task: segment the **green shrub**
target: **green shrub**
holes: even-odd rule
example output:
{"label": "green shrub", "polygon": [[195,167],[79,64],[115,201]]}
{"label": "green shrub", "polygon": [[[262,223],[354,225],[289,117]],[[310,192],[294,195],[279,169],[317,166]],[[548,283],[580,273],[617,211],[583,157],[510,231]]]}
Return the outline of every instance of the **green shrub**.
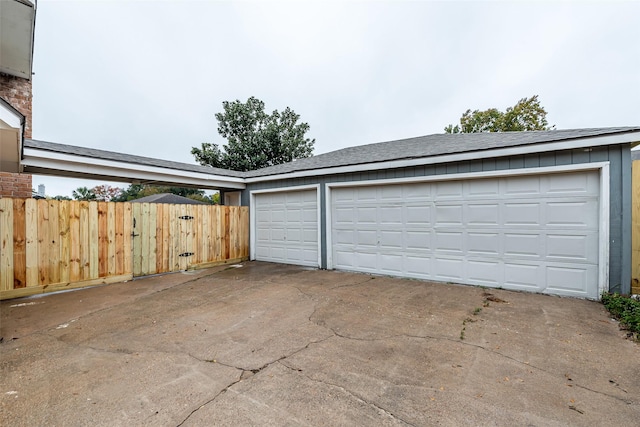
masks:
{"label": "green shrub", "polygon": [[622,327],[630,332],[636,339],[640,340],[640,301],[634,299],[629,297],[620,295],[616,293],[603,293],[602,298],[602,302],[612,316],[620,321]]}

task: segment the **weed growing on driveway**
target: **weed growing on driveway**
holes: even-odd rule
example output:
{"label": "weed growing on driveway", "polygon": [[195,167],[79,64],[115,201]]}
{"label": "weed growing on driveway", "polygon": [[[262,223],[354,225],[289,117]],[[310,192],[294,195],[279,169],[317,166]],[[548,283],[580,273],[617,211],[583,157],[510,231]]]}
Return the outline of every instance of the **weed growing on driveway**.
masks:
{"label": "weed growing on driveway", "polygon": [[630,332],[628,336],[640,341],[640,301],[634,299],[630,297],[621,295],[616,293],[602,293],[602,302],[612,316],[620,321],[620,327]]}

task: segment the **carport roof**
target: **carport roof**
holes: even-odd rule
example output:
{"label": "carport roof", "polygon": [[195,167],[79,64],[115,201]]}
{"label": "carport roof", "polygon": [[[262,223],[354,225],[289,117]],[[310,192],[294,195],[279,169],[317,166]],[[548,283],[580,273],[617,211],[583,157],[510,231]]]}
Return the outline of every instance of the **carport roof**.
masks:
{"label": "carport roof", "polygon": [[[630,134],[640,132],[640,126],[636,127],[618,127],[539,131],[482,133],[452,134],[436,134],[399,140],[376,143],[347,148],[253,171],[247,172],[244,176],[248,178],[287,174],[297,172],[339,167],[432,157],[463,153],[480,152],[505,148],[528,147],[540,144],[586,139],[598,137]],[[640,141],[640,135],[629,135],[629,140],[624,142]],[[586,140],[584,146],[590,146]]]}
{"label": "carport roof", "polygon": [[70,154],[83,157],[113,161],[121,163],[135,164],[145,166],[152,166],[177,170],[219,175],[233,177],[242,177],[243,173],[241,172],[211,167],[171,161],[152,158],[97,149],[74,146],[37,140],[27,139],[24,143],[24,147],[64,154]]}

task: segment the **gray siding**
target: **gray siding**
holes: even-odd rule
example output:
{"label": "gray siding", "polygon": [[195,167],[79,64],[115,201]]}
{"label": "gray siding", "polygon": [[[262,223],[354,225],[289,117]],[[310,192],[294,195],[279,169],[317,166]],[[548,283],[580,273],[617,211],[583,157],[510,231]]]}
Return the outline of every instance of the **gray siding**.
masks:
{"label": "gray siding", "polygon": [[606,161],[610,161],[610,274],[610,288],[611,292],[629,293],[631,278],[631,161],[630,145],[625,144],[605,147],[598,147],[591,150],[576,149],[547,153],[540,153],[490,159],[482,159],[433,165],[428,165],[376,171],[347,173],[323,176],[288,179],[249,184],[242,194],[242,205],[249,205],[249,192],[255,190],[289,187],[321,183],[321,250],[322,268],[326,268],[327,258],[326,235],[327,228],[325,210],[326,199],[324,184],[337,182],[358,181],[465,173],[567,165]]}

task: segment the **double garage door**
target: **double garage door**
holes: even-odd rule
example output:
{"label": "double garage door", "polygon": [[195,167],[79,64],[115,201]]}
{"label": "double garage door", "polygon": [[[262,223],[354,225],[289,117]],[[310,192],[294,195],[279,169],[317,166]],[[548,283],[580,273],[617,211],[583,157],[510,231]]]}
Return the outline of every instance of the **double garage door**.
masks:
{"label": "double garage door", "polygon": [[[341,184],[328,190],[327,268],[380,274],[591,298],[598,298],[599,220],[599,175],[597,171],[408,183],[347,186]],[[256,199],[257,242],[256,258],[270,261],[318,266],[317,190],[306,191],[265,194]]]}

